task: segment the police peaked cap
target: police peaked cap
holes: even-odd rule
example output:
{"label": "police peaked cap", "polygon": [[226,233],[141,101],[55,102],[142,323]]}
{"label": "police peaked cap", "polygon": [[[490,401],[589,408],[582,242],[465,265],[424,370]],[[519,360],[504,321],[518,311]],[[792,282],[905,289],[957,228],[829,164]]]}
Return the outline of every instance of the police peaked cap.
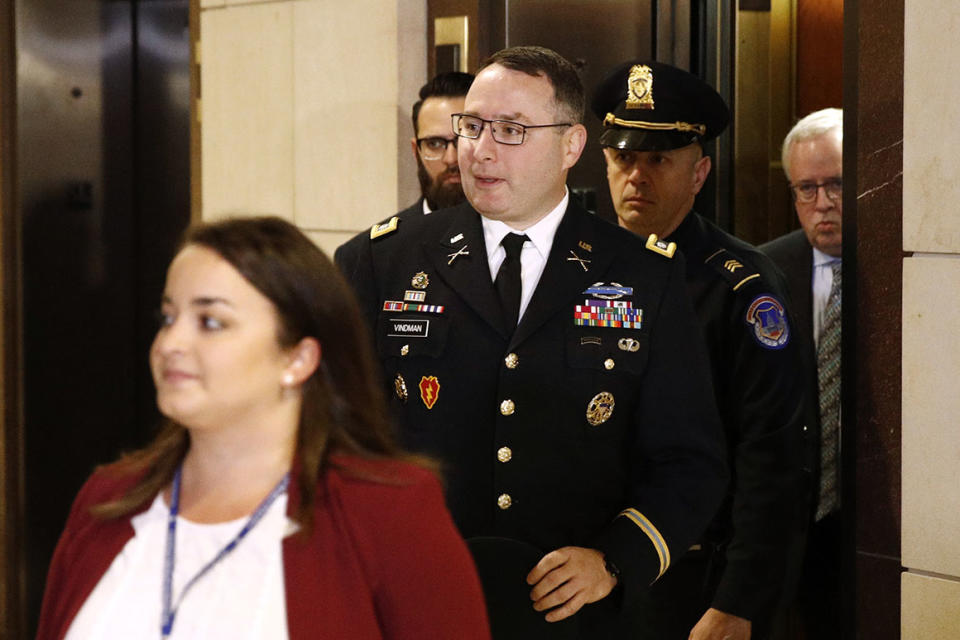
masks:
{"label": "police peaked cap", "polygon": [[596,89],[591,104],[592,111],[603,123],[604,128],[600,140],[601,145],[620,149],[643,151],[661,151],[683,147],[695,142],[702,143],[715,138],[727,127],[730,117],[729,109],[721,96],[711,87],[695,75],[670,65],[652,61],[632,61],[620,65],[613,69]]}

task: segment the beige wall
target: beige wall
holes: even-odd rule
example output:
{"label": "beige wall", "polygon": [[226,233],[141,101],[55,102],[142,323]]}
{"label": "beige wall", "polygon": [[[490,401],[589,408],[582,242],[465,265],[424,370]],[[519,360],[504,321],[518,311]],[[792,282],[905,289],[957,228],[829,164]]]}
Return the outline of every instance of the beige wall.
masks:
{"label": "beige wall", "polygon": [[955,210],[960,198],[960,156],[956,152],[958,137],[956,123],[960,122],[960,84],[953,81],[959,45],[953,39],[960,30],[960,5],[954,0],[906,0],[904,54],[903,249],[914,254],[903,261],[902,501],[902,562],[906,570],[902,578],[902,635],[903,639],[944,640],[960,638],[960,411],[960,217]]}
{"label": "beige wall", "polygon": [[296,222],[328,253],[356,232],[406,206],[416,198],[418,191],[408,140],[413,135],[408,113],[426,73],[425,38],[426,0],[354,0],[345,3],[326,0],[200,0],[200,43],[197,49],[200,67],[201,217],[211,219],[232,214],[276,214]]}

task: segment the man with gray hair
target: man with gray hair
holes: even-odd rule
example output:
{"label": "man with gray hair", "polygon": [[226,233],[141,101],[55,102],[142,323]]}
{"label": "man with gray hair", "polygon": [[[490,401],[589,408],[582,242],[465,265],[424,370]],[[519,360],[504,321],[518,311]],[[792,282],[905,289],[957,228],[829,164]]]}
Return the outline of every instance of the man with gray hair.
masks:
{"label": "man with gray hair", "polygon": [[791,190],[801,228],[761,247],[785,273],[796,316],[797,334],[807,341],[806,357],[816,364],[817,379],[809,382],[819,402],[812,404],[810,424],[820,427],[810,431],[811,450],[807,465],[812,475],[809,529],[798,596],[806,637],[839,638],[840,552],[841,529],[840,508],[840,355],[842,255],[842,109],[829,108],[814,112],[801,119],[786,136],[782,150],[782,162]]}

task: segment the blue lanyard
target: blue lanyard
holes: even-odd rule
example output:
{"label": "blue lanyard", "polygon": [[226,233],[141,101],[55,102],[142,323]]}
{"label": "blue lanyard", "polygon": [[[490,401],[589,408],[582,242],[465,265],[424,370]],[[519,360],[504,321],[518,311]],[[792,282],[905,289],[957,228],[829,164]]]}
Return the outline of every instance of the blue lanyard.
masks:
{"label": "blue lanyard", "polygon": [[169,512],[165,554],[163,590],[162,598],[161,637],[166,638],[171,634],[176,614],[185,596],[195,583],[205,575],[237,546],[240,542],[256,525],[260,521],[274,501],[287,490],[289,483],[289,473],[284,476],[260,504],[237,535],[188,581],[182,590],[174,606],[172,602],[172,593],[173,573],[175,562],[175,537],[177,517],[179,509],[180,490],[182,466],[174,474]]}

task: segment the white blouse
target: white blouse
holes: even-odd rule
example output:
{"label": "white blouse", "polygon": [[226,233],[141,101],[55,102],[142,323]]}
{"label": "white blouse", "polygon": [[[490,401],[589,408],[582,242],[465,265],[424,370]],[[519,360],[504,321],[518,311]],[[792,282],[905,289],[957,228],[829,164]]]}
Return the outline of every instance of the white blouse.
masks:
{"label": "white blouse", "polygon": [[[287,495],[283,494],[273,503],[260,521],[237,546],[192,587],[179,606],[170,638],[178,640],[195,639],[288,639],[281,541],[293,524],[286,516]],[[114,560],[83,605],[68,630],[67,640],[114,640],[118,638],[160,638],[164,560],[168,513],[168,508],[159,493],[148,510],[131,520],[135,533]],[[176,557],[173,582],[173,602],[175,607],[184,585],[238,533],[249,518],[214,524],[196,524],[179,516],[176,529]]]}

